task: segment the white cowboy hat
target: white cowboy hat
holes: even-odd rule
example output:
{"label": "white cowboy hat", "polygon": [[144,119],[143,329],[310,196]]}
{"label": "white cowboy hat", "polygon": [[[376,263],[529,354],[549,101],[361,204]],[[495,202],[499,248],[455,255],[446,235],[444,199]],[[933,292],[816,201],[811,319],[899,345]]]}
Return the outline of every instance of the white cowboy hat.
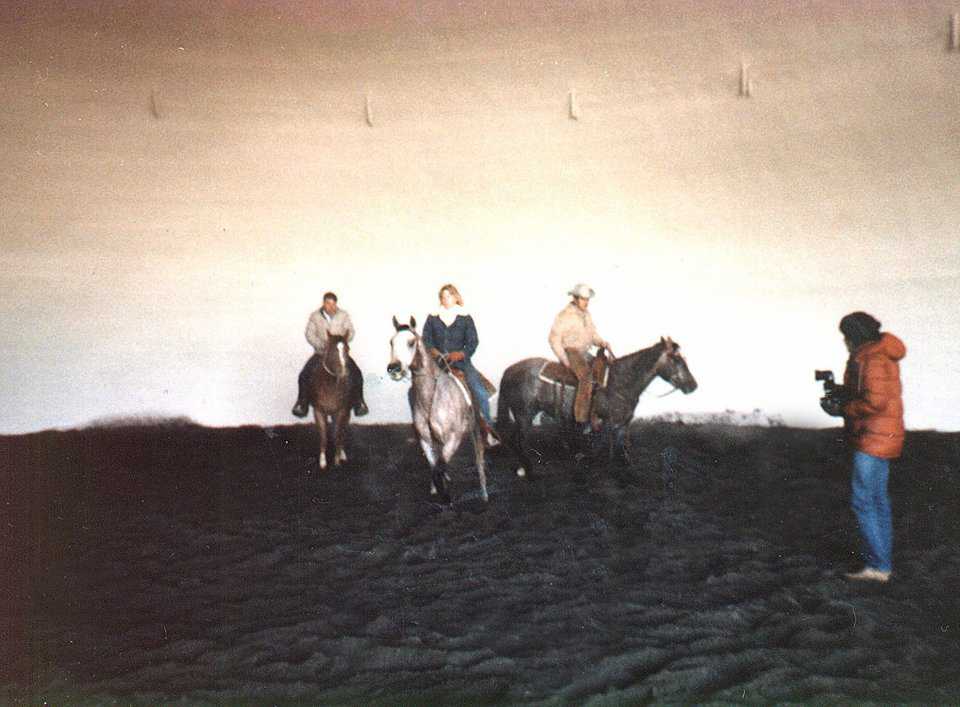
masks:
{"label": "white cowboy hat", "polygon": [[595,295],[595,291],[587,285],[582,283],[579,283],[568,292],[569,295],[585,299],[590,299]]}

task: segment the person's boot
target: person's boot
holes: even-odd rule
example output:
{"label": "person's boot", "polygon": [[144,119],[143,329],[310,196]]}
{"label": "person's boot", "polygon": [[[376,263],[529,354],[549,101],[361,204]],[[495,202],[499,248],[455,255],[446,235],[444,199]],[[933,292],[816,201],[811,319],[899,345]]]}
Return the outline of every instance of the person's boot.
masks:
{"label": "person's boot", "polygon": [[589,426],[592,433],[597,434],[601,432],[603,425],[602,419],[595,414],[591,414],[590,422]]}
{"label": "person's boot", "polygon": [[484,444],[487,449],[500,445],[501,441],[498,434],[484,418],[480,417],[479,419],[481,430],[483,433]]}
{"label": "person's boot", "polygon": [[369,409],[364,400],[361,399],[353,408],[354,416],[359,417],[365,416],[369,413]]}
{"label": "person's boot", "polygon": [[298,399],[291,412],[294,416],[301,418],[306,417],[309,411],[309,405],[303,401]]}

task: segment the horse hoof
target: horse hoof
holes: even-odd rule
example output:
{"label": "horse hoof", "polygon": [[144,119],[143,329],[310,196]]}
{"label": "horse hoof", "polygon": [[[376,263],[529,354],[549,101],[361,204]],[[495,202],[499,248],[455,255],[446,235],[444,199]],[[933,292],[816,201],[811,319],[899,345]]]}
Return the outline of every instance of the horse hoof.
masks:
{"label": "horse hoof", "polygon": [[327,463],[325,454],[321,454],[318,460],[318,465],[320,470],[325,470],[327,467]]}
{"label": "horse hoof", "polygon": [[526,473],[525,468],[521,467],[516,470],[516,475],[521,478],[525,477]]}
{"label": "horse hoof", "polygon": [[438,492],[435,486],[432,485],[430,491],[431,495],[436,495],[439,493]]}
{"label": "horse hoof", "polygon": [[347,461],[347,456],[345,452],[341,450],[337,455],[336,459],[338,463],[345,462]]}

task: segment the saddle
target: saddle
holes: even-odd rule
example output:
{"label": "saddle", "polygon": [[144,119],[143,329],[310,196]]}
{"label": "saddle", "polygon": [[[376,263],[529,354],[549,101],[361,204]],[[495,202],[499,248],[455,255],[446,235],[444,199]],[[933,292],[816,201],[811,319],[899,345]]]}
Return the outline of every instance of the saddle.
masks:
{"label": "saddle", "polygon": [[[573,387],[578,386],[578,380],[575,373],[571,369],[556,361],[546,361],[540,369],[539,376],[544,382]],[[601,353],[595,357],[588,357],[588,363],[591,369],[591,379],[595,386],[605,387],[608,368],[608,360],[605,354]]]}
{"label": "saddle", "polygon": [[[496,386],[483,374],[479,371],[477,371],[483,385],[489,394],[492,395],[498,392]],[[466,386],[466,373],[461,369],[451,366],[449,366],[445,369],[450,373]]]}
{"label": "saddle", "polygon": [[[546,361],[541,368],[539,374],[539,379],[552,385],[553,391],[554,417],[560,419],[564,407],[565,391],[567,387],[576,389],[579,383],[575,373],[569,368],[557,362]],[[596,357],[587,357],[590,370],[590,379],[588,383],[590,390],[588,402],[592,410],[594,402],[593,391],[598,388],[605,389],[609,367],[609,362],[604,352],[600,351]]]}
{"label": "saddle", "polygon": [[548,383],[554,383],[569,386],[576,386],[579,380],[571,369],[558,362],[552,361],[547,361],[542,365],[539,375],[540,379]]}

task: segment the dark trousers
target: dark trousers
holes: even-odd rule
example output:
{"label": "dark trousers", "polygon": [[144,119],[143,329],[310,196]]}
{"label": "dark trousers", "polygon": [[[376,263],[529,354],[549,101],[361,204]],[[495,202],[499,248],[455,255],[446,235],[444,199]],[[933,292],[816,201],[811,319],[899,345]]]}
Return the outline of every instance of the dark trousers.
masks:
{"label": "dark trousers", "polygon": [[577,377],[578,382],[574,404],[574,413],[575,421],[579,423],[588,422],[593,390],[593,383],[591,375],[591,368],[584,354],[576,349],[565,349],[571,369]]}
{"label": "dark trousers", "polygon": [[[310,402],[310,382],[315,370],[322,365],[321,355],[315,354],[308,359],[300,373],[298,379],[299,390],[298,395],[298,403],[305,405]],[[348,367],[351,385],[351,405],[355,406],[363,401],[363,378],[362,373],[352,357],[348,357]]]}

